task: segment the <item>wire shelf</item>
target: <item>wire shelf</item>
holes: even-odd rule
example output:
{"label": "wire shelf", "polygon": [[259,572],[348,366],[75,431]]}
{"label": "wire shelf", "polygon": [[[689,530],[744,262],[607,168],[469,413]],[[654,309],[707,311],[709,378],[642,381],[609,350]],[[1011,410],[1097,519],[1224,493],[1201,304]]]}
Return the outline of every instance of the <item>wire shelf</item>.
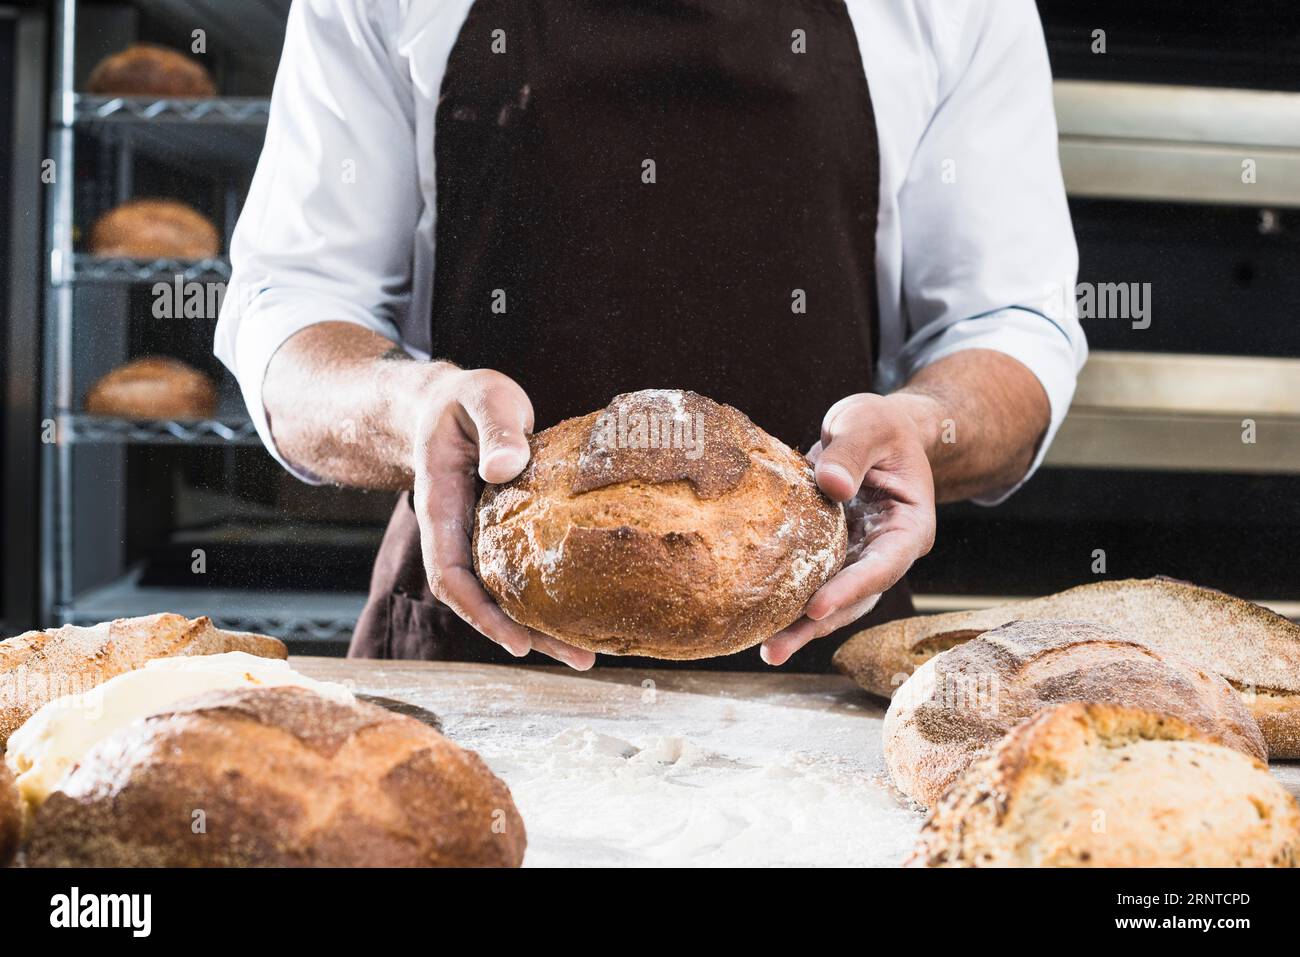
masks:
{"label": "wire shelf", "polygon": [[226,125],[265,127],[269,115],[270,101],[265,97],[163,98],[136,96],[104,95],[79,93],[74,95],[73,122],[80,125],[92,125],[105,123],[152,124]]}
{"label": "wire shelf", "polygon": [[74,254],[69,268],[55,278],[59,283],[140,284],[175,281],[178,276],[185,282],[198,281],[229,281],[231,273],[230,261],[224,257],[198,260],[163,259],[144,259],[113,257],[102,257],[89,254]]}
{"label": "wire shelf", "polygon": [[177,420],[155,419],[137,420],[85,414],[68,414],[61,418],[60,438],[62,442],[72,444],[196,445],[255,446],[260,445],[253,422],[245,418],[198,420]]}

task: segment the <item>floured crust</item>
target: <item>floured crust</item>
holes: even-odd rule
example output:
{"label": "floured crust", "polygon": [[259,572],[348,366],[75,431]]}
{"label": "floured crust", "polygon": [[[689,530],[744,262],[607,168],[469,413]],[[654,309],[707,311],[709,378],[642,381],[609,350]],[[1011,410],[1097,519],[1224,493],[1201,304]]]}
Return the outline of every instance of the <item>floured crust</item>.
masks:
{"label": "floured crust", "polygon": [[1179,655],[1203,670],[1217,673],[1238,690],[1261,727],[1271,758],[1300,758],[1300,626],[1262,607],[1215,590],[1167,578],[1108,581],[1085,585],[1041,598],[974,611],[902,619],[861,631],[843,644],[834,657],[836,667],[870,692],[888,697],[918,667],[937,653],[1012,621],[1057,618],[1087,620],[1106,625],[1158,651]]}
{"label": "floured crust", "polygon": [[1176,716],[1213,741],[1264,761],[1268,755],[1260,731],[1238,694],[1223,679],[1175,655],[1155,651],[1115,630],[1088,621],[1046,620],[1011,623],[925,661],[893,698],[883,724],[884,756],[892,779],[898,788],[921,805],[932,806],[950,785],[974,762],[1019,722],[1051,704],[1073,701],[1097,702],[1147,709]]}
{"label": "floured crust", "polygon": [[[474,540],[475,569],[489,592],[514,620],[576,646],[607,654],[635,654],[667,659],[696,659],[733,653],[757,644],[799,618],[809,598],[843,564],[848,537],[842,509],[820,493],[806,459],[758,429],[738,411],[689,392],[649,391],[618,396],[606,411],[566,421],[533,437],[531,463],[514,482],[485,489],[478,508]],[[679,448],[627,448],[598,441],[605,416],[648,410],[655,415],[688,416],[702,424],[704,442],[696,455]]]}
{"label": "floured crust", "polygon": [[937,867],[1137,867],[1295,867],[1300,856],[1300,809],[1262,762],[1214,743],[1180,719],[1146,710],[1077,702],[1048,708],[1012,731],[946,793],[924,825],[909,865]]}
{"label": "floured crust", "polygon": [[20,798],[12,775],[4,761],[0,759],[0,867],[8,866],[17,851],[22,831],[22,812]]}
{"label": "floured crust", "polygon": [[146,661],[166,657],[209,655],[239,651],[265,658],[287,659],[285,644],[272,637],[246,633],[229,632],[215,628],[209,618],[188,619],[181,615],[163,613],[154,615],[117,620],[93,626],[66,625],[56,629],[28,632],[0,642],[0,750],[7,743],[8,737],[45,703],[65,695],[85,692],[115,676],[143,666]]}
{"label": "floured crust", "polygon": [[30,866],[246,867],[251,866],[519,866],[527,843],[524,828],[508,789],[475,754],[465,751],[419,721],[364,703],[340,704],[300,688],[277,687],[224,691],[196,697],[122,729],[94,747],[39,809],[25,854]]}

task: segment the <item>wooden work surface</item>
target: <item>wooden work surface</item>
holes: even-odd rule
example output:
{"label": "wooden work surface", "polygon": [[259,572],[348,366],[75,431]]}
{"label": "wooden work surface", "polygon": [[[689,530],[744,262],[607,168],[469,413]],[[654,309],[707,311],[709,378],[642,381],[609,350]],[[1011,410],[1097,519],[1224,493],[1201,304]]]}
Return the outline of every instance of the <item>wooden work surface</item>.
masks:
{"label": "wooden work surface", "polygon": [[[347,683],[355,692],[388,698],[436,713],[450,739],[481,754],[511,788],[530,835],[526,865],[897,865],[910,847],[923,816],[889,785],[881,751],[882,704],[840,676],[600,668],[581,674],[566,669],[406,661],[374,661],[295,657],[291,665],[311,677]],[[1300,795],[1300,764],[1289,762],[1272,769],[1292,793]]]}

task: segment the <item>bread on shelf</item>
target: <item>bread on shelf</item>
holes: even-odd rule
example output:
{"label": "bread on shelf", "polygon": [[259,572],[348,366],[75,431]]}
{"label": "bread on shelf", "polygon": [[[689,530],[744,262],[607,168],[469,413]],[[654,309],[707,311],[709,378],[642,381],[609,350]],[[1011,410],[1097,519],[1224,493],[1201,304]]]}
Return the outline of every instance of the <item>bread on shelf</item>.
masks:
{"label": "bread on shelf", "polygon": [[216,87],[207,69],[196,60],[170,48],[154,44],[136,43],[101,60],[90,73],[85,88],[87,92],[98,94],[168,97],[211,97],[216,95]]}
{"label": "bread on shelf", "polygon": [[209,419],[215,415],[217,404],[217,388],[209,377],[177,360],[165,357],[152,356],[131,361],[113,370],[94,383],[86,395],[85,410],[90,414],[131,418],[182,419]]}
{"label": "bread on shelf", "polygon": [[91,227],[89,250],[95,256],[149,259],[170,258],[183,260],[214,258],[220,254],[220,238],[217,228],[209,219],[183,202],[165,198],[138,198],[122,203],[100,216]]}

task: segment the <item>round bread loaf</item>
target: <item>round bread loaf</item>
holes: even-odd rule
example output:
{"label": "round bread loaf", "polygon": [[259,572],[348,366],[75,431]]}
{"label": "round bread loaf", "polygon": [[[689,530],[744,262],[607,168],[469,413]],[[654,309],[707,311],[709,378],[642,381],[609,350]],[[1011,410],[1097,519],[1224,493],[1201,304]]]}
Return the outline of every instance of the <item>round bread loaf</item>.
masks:
{"label": "round bread loaf", "polygon": [[4,762],[0,759],[0,867],[5,867],[12,861],[19,845],[22,829],[22,812],[20,798],[12,775]]}
{"label": "round bread loaf", "polygon": [[916,802],[930,807],[971,763],[1015,725],[1051,703],[1089,701],[1144,708],[1175,715],[1213,740],[1262,760],[1268,756],[1260,731],[1238,694],[1223,679],[1173,654],[1158,652],[1110,628],[1087,621],[1041,620],[1011,623],[937,655],[922,664],[892,698],[883,726],[885,761],[895,785]]}
{"label": "round bread loaf", "polygon": [[241,689],[199,696],[134,723],[100,742],[67,774],[36,815],[26,856],[30,866],[95,866],[212,867],[225,866],[519,866],[527,843],[524,828],[508,789],[474,753],[463,750],[420,721],[361,702],[345,706],[299,687]]}
{"label": "round bread loaf", "polygon": [[211,418],[216,412],[217,400],[216,387],[207,376],[174,359],[154,356],[134,360],[115,369],[96,382],[87,393],[85,408],[88,413],[128,418],[195,419]]}
{"label": "round bread loaf", "polygon": [[100,61],[91,72],[86,85],[87,92],[98,94],[129,95],[148,95],[162,97],[208,97],[216,95],[216,88],[208,71],[196,61],[170,48],[151,44],[137,43]]}
{"label": "round bread loaf", "polygon": [[218,257],[220,250],[220,236],[214,224],[199,212],[184,203],[170,199],[142,198],[130,200],[113,208],[99,217],[92,226],[89,244],[90,253],[102,257],[204,259]]}
{"label": "round bread loaf", "polygon": [[842,508],[822,495],[806,459],[757,427],[739,411],[688,391],[648,390],[617,396],[605,410],[563,422],[532,437],[530,463],[514,482],[485,488],[478,507],[473,546],[477,574],[504,611],[517,622],[581,648],[608,654],[694,659],[725,655],[756,645],[799,618],[809,598],[844,563],[847,535]]}
{"label": "round bread loaf", "polygon": [[1140,709],[1076,702],[1044,710],[1009,733],[989,755],[971,767],[944,796],[924,825],[908,865],[938,867],[1195,867],[1296,866],[1300,857],[1300,810],[1289,793],[1270,775],[1264,762],[1214,743],[1183,720]]}

